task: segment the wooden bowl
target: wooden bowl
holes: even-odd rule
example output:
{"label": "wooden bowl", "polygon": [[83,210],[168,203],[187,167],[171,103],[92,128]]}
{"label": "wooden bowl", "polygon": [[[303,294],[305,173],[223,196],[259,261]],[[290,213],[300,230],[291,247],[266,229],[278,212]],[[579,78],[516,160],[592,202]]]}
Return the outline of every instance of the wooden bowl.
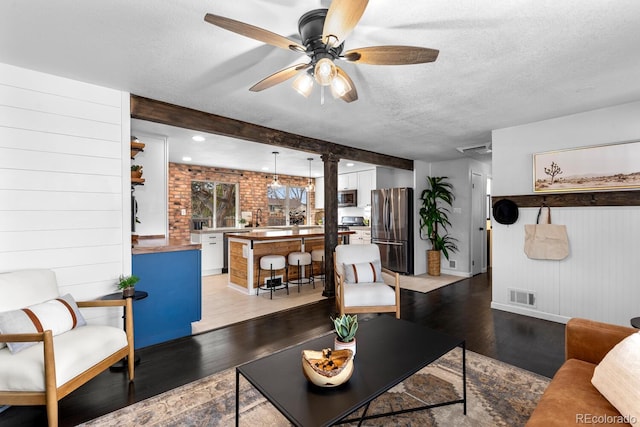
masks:
{"label": "wooden bowl", "polygon": [[305,376],[311,383],[320,387],[336,387],[348,381],[353,372],[353,353],[350,349],[338,350],[324,349],[320,351],[314,350],[302,350],[302,369]]}

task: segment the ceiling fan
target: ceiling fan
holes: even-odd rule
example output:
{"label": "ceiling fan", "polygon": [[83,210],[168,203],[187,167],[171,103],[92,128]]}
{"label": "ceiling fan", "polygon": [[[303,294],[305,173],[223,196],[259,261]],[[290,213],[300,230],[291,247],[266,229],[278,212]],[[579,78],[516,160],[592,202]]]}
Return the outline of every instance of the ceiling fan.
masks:
{"label": "ceiling fan", "polygon": [[329,86],[334,97],[350,102],[357,100],[358,96],[354,83],[344,70],[335,64],[335,60],[345,60],[350,62],[377,65],[401,65],[434,62],[437,58],[439,50],[409,46],[379,46],[354,49],[343,52],[345,40],[357,24],[364,12],[369,0],[333,0],[328,9],[317,9],[306,13],[299,19],[298,26],[301,43],[258,27],[228,18],[208,13],[204,18],[206,22],[247,37],[281,48],[306,54],[311,60],[307,63],[300,63],[281,70],[267,77],[251,87],[250,91],[258,92],[270,88],[299,74],[292,86],[305,97],[309,96],[316,81],[322,88]]}

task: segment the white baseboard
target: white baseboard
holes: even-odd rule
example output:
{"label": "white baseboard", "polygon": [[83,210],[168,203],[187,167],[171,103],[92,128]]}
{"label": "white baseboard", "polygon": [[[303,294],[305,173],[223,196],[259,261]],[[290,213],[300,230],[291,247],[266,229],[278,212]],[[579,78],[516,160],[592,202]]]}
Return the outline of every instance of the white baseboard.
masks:
{"label": "white baseboard", "polygon": [[444,274],[451,275],[468,278],[473,276],[470,272],[461,272],[459,271],[442,268],[441,269],[441,273]]}
{"label": "white baseboard", "polygon": [[566,324],[571,317],[562,316],[550,313],[543,312],[515,306],[502,303],[492,302],[491,303],[491,308],[499,310],[532,317],[555,322],[560,323]]}

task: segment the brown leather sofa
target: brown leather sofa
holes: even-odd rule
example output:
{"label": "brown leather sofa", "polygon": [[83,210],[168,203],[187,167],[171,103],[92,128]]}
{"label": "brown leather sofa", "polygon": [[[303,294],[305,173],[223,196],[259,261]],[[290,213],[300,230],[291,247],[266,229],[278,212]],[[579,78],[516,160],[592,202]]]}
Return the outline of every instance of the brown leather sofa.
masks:
{"label": "brown leather sofa", "polygon": [[616,344],[638,330],[631,328],[577,318],[569,320],[566,326],[565,349],[565,362],[560,368],[549,385],[525,427],[546,427],[553,426],[564,427],[574,425],[631,426],[620,422],[620,414],[598,391],[591,383],[595,367]]}

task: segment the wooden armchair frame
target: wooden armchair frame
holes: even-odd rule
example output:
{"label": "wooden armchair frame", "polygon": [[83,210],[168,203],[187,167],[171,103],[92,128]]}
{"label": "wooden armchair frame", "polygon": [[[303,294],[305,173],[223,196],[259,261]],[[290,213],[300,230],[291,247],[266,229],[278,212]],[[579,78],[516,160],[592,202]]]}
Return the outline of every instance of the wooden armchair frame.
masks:
{"label": "wooden armchair frame", "polygon": [[17,391],[0,391],[0,403],[10,405],[46,405],[48,425],[54,427],[58,425],[58,401],[66,396],[123,358],[128,357],[128,375],[131,382],[134,378],[134,361],[133,318],[132,297],[121,300],[107,300],[81,301],[77,302],[78,307],[84,308],[93,307],[105,307],[124,306],[126,315],[125,326],[128,345],[122,348],[62,385],[56,385],[56,373],[54,355],[54,340],[51,329],[40,333],[12,334],[0,334],[0,342],[43,342],[45,387],[45,392]]}
{"label": "wooden armchair frame", "polygon": [[399,273],[390,270],[382,267],[383,278],[391,276],[394,282],[391,286],[385,279],[385,284],[393,287],[395,292],[395,305],[365,306],[344,306],[344,277],[338,270],[336,258],[336,252],[333,253],[336,294],[335,300],[336,304],[336,309],[340,315],[346,314],[371,313],[375,313],[394,312],[397,319],[400,319],[400,296]]}

